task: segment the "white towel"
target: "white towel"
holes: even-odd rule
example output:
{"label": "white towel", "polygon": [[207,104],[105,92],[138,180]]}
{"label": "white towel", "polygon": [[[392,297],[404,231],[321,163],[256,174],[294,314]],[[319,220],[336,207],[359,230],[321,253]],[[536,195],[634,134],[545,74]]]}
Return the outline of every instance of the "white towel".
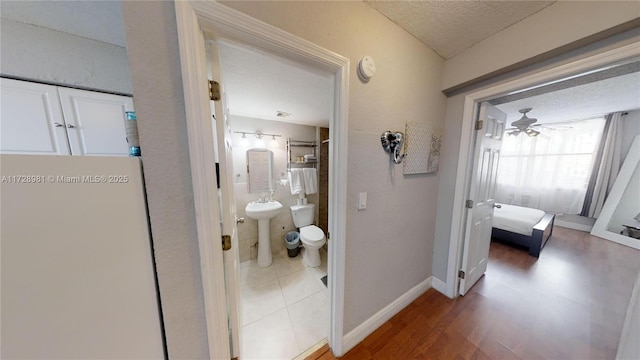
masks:
{"label": "white towel", "polygon": [[291,192],[292,195],[299,194],[304,194],[304,177],[302,169],[290,169],[288,176]]}
{"label": "white towel", "polygon": [[305,193],[308,194],[313,194],[317,192],[317,172],[315,168],[303,168],[304,180]]}

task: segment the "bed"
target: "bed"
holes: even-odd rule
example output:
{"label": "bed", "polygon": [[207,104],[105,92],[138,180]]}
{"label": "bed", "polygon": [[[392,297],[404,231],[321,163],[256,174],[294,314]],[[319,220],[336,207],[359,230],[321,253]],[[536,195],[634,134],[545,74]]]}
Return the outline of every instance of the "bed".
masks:
{"label": "bed", "polygon": [[541,251],[552,234],[555,215],[540,210],[517,206],[512,205],[500,204],[500,208],[494,208],[494,214],[492,234],[492,239],[527,247],[531,256],[539,257]]}

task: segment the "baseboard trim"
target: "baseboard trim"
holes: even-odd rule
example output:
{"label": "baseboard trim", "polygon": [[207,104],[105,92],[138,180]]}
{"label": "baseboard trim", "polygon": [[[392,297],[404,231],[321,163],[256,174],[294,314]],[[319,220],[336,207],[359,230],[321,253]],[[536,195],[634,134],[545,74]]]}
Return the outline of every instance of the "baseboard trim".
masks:
{"label": "baseboard trim", "polygon": [[[407,306],[425,292],[432,287],[433,276],[429,276],[428,278],[411,289],[388,305],[366,320],[357,327],[344,336],[343,341],[343,353],[345,354],[377,329],[387,321]],[[439,280],[440,283],[444,284]]]}
{"label": "baseboard trim", "polygon": [[588,232],[591,232],[593,226],[588,225],[584,224],[581,224],[570,222],[559,220],[556,218],[554,225],[557,226],[576,230]]}
{"label": "baseboard trim", "polygon": [[442,294],[446,296],[446,283],[441,280],[437,278],[432,276],[432,287],[436,290]]}

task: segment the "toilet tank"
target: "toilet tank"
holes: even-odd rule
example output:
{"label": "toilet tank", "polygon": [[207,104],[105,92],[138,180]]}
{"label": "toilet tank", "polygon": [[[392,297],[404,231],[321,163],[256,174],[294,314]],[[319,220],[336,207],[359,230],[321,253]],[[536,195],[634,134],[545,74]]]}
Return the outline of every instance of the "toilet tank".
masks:
{"label": "toilet tank", "polygon": [[294,205],[290,206],[291,211],[293,220],[296,227],[299,228],[313,224],[314,218],[314,212],[315,204],[306,204],[304,205]]}

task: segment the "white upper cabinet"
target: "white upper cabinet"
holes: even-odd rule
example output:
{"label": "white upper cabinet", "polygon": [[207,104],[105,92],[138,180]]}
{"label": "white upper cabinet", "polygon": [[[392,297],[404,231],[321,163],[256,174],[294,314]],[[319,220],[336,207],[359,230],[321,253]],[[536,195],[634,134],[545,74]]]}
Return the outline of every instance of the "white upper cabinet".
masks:
{"label": "white upper cabinet", "polygon": [[70,154],[65,124],[57,92],[57,87],[53,86],[1,78],[0,83],[1,87],[0,96],[1,101],[0,124],[0,152],[10,154],[66,155]]}
{"label": "white upper cabinet", "polygon": [[129,155],[129,148],[126,139],[125,123],[126,119],[125,111],[133,111],[133,101],[130,97],[66,88],[58,88],[58,90],[66,124],[70,148],[73,155],[89,155],[108,156]]}
{"label": "white upper cabinet", "polygon": [[125,123],[126,119],[125,111],[133,111],[133,102],[131,97],[54,86],[1,78],[1,132],[0,152],[17,154],[64,155],[128,156],[129,149],[126,139]]}

